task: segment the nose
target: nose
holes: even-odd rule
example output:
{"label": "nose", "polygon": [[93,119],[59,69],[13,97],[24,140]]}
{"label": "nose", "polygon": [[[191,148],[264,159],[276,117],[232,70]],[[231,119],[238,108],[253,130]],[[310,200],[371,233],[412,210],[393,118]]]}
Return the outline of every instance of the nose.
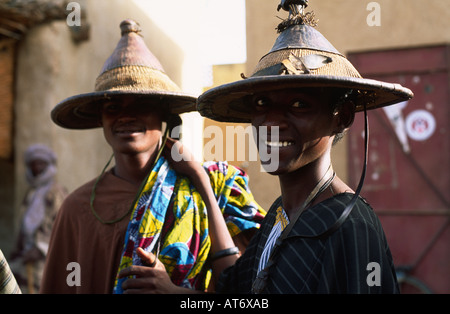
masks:
{"label": "nose", "polygon": [[265,113],[263,118],[262,116],[261,124],[259,125],[268,127],[269,130],[274,127],[278,127],[280,130],[288,128],[288,125],[286,117],[286,109],[280,106],[270,106],[270,107]]}
{"label": "nose", "polygon": [[117,122],[120,123],[127,123],[136,121],[136,116],[128,114],[129,113],[121,113],[117,118]]}

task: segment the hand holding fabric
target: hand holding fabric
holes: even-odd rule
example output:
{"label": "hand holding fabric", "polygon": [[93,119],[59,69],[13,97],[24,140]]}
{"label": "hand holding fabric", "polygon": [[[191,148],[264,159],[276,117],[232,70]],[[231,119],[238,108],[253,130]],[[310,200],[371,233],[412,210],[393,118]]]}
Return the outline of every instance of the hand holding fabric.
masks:
{"label": "hand holding fabric", "polygon": [[123,293],[126,294],[163,294],[186,293],[193,290],[179,287],[173,284],[162,262],[158,260],[154,254],[144,251],[141,247],[136,250],[138,255],[141,259],[144,265],[150,265],[154,264],[154,266],[139,266],[133,265],[122,270],[119,274],[119,278],[133,277],[126,280],[122,285]]}

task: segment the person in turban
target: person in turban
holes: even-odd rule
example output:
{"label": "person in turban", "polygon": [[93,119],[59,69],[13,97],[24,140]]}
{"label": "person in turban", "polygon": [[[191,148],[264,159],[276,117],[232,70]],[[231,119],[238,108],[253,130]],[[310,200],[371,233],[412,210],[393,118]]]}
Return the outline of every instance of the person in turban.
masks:
{"label": "person in turban", "polygon": [[67,193],[66,189],[54,179],[58,170],[56,165],[57,159],[56,155],[48,146],[41,144],[33,144],[26,149],[24,156],[24,160],[26,168],[26,179],[29,186],[22,203],[21,207],[22,219],[17,243],[11,257],[11,268],[24,292],[33,293],[39,290],[39,286],[41,279],[49,242],[52,226],[57,212]]}

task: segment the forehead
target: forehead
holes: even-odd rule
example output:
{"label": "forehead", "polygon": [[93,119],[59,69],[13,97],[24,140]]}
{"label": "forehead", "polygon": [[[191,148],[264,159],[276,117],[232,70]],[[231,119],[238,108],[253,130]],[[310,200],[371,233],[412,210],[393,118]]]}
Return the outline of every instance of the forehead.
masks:
{"label": "forehead", "polygon": [[49,161],[42,159],[44,158],[38,157],[32,159],[28,162],[31,164],[47,164],[48,162]]}
{"label": "forehead", "polygon": [[159,103],[153,101],[153,102],[145,98],[132,96],[130,95],[124,95],[126,96],[116,97],[104,100],[102,103],[103,106],[113,104],[125,106],[132,105],[140,105],[157,106],[158,104]]}
{"label": "forehead", "polygon": [[315,91],[309,91],[297,89],[277,89],[275,90],[263,90],[253,94],[254,97],[263,96],[268,96],[281,98],[286,97],[293,97],[312,98],[316,98],[317,94]]}
{"label": "forehead", "polygon": [[126,96],[122,97],[118,97],[113,99],[109,99],[102,102],[100,108],[103,112],[107,108],[114,106],[115,110],[120,108],[126,110],[137,110],[143,112],[149,113],[160,114],[164,112],[163,106],[160,102],[152,101],[147,98],[136,97],[130,96]]}
{"label": "forehead", "polygon": [[342,93],[338,91],[330,89],[320,88],[293,88],[285,89],[281,88],[279,89],[275,89],[264,91],[260,91],[252,95],[252,98],[254,101],[260,98],[269,98],[273,101],[282,102],[286,101],[289,102],[293,100],[301,100],[307,102],[311,104],[331,104],[339,98]]}

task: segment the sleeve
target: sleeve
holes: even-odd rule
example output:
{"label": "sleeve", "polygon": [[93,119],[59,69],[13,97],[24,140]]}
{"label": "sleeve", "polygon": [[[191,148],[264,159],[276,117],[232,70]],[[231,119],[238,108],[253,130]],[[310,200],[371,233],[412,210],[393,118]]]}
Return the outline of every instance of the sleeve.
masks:
{"label": "sleeve", "polygon": [[208,173],[210,178],[211,184],[219,206],[223,213],[226,223],[231,235],[234,236],[245,230],[255,228],[259,228],[259,224],[265,216],[266,212],[255,200],[248,184],[249,179],[246,173],[242,170],[233,166],[229,165],[225,162],[206,162],[202,165]]}
{"label": "sleeve", "polygon": [[360,220],[353,220],[345,223],[327,242],[328,248],[325,254],[323,268],[323,282],[320,284],[329,286],[324,290],[333,291],[338,293],[361,294],[366,294],[379,293],[390,294],[399,292],[391,254],[383,233],[368,221]]}
{"label": "sleeve", "polygon": [[13,274],[5,257],[4,256],[2,251],[0,249],[0,294],[21,294],[21,291]]}
{"label": "sleeve", "polygon": [[55,293],[62,294],[71,294],[76,293],[76,287],[69,287],[66,282],[66,278],[68,274],[66,267],[70,262],[77,261],[77,251],[78,247],[74,236],[76,233],[76,223],[69,210],[74,205],[71,201],[70,197],[66,199],[57,213],[53,226],[49,242],[49,246],[44,269],[43,276],[40,288],[40,293],[47,294],[51,294]]}
{"label": "sleeve", "polygon": [[267,230],[267,227],[272,225],[276,208],[278,208],[281,201],[281,196],[272,205],[262,221],[261,222],[261,228],[257,231],[247,247],[243,255],[237,260],[235,264],[229,267],[222,272],[218,282],[216,291],[219,293],[231,293],[248,294],[252,293],[253,278],[256,276],[257,268],[255,267],[257,258],[257,251],[265,242],[263,234],[264,230]]}
{"label": "sleeve", "polygon": [[218,282],[216,286],[216,292],[223,294],[249,294],[253,292],[251,291],[252,285],[252,281],[257,245],[259,241],[260,232],[256,232],[258,233],[253,237],[244,254],[237,260],[235,264],[225,269],[221,274]]}

